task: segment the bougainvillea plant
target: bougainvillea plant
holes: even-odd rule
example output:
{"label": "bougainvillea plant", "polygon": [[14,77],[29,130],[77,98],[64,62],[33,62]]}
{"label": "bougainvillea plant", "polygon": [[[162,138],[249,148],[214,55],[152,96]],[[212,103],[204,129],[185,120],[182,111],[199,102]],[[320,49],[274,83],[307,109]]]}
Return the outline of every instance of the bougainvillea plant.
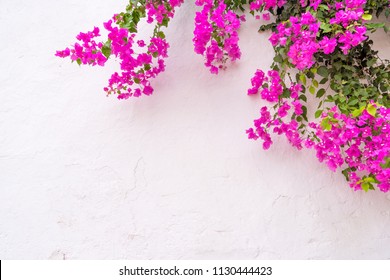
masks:
{"label": "bougainvillea plant", "polygon": [[[270,31],[269,40],[275,51],[273,62],[268,71],[258,69],[250,81],[249,95],[259,94],[269,105],[261,108],[259,117],[246,132],[249,139],[260,140],[264,149],[268,149],[272,144],[272,135],[284,135],[292,146],[298,149],[306,148],[315,150],[318,159],[334,171],[341,169],[350,186],[355,190],[372,190],[377,188],[384,192],[390,191],[390,62],[380,58],[369,35],[381,28],[388,32],[387,20],[390,13],[389,0],[344,0],[340,1],[302,0],[293,1],[279,0],[196,0],[195,4],[200,8],[196,13],[193,42],[195,52],[204,57],[206,67],[214,74],[225,69],[230,62],[240,59],[239,30],[247,12],[259,20],[259,32]],[[77,41],[72,47],[55,53],[60,57],[68,57],[80,65],[84,64],[104,66],[110,57],[115,57],[120,62],[120,72],[113,73],[104,90],[108,95],[116,95],[120,99],[153,94],[151,80],[164,70],[169,46],[163,32],[184,0],[130,0],[124,12],[116,14],[103,25],[109,36],[104,40],[98,41],[101,32],[96,26],[92,31],[78,34]],[[137,38],[138,27],[141,21],[154,25],[153,35],[146,41]],[[308,111],[308,104],[317,109]]]}

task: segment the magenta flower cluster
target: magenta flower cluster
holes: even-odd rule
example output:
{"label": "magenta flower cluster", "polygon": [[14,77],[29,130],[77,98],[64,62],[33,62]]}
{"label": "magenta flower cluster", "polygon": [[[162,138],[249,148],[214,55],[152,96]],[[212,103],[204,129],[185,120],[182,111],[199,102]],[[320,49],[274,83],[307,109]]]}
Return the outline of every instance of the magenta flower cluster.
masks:
{"label": "magenta flower cluster", "polygon": [[269,149],[272,143],[270,131],[279,135],[284,134],[292,145],[298,149],[302,149],[302,142],[298,128],[298,122],[294,119],[287,121],[283,118],[287,117],[291,113],[300,116],[303,112],[303,107],[298,95],[302,88],[300,84],[293,84],[287,89],[292,100],[290,101],[281,97],[285,90],[283,82],[280,77],[278,72],[273,70],[268,71],[267,76],[262,70],[257,70],[255,76],[251,79],[252,87],[247,91],[250,95],[259,93],[263,99],[269,102],[279,104],[279,107],[276,113],[272,116],[267,106],[262,107],[260,111],[260,118],[254,121],[254,128],[247,129],[248,138],[254,140],[263,139],[263,149]]}
{"label": "magenta flower cluster", "polygon": [[166,20],[170,18],[173,18],[175,13],[175,8],[180,6],[183,2],[185,0],[172,0],[164,1],[146,0],[145,7],[147,11],[147,21],[148,23],[152,23],[156,20],[159,24],[163,24],[164,20]]}
{"label": "magenta flower cluster", "polygon": [[[56,55],[60,57],[70,57],[71,61],[76,61],[80,64],[84,64],[104,66],[109,56],[115,56],[119,61],[121,71],[113,73],[104,89],[109,94],[117,94],[118,99],[127,99],[132,96],[137,97],[144,95],[151,95],[154,90],[149,81],[165,70],[165,59],[168,55],[168,51],[169,45],[166,40],[165,36],[161,36],[162,32],[155,31],[148,44],[141,40],[136,40],[136,33],[130,33],[128,29],[120,27],[119,24],[124,19],[119,15],[115,15],[112,19],[104,23],[104,27],[108,32],[108,40],[106,44],[100,42],[96,42],[95,38],[100,37],[99,28],[95,27],[93,32],[81,33],[76,37],[82,44],[76,42],[72,49],[67,48],[61,51],[57,51]],[[173,17],[174,13],[176,7],[180,6],[183,0],[171,0],[166,3],[147,0],[145,7],[149,24],[156,21],[158,25],[163,23],[163,21]],[[105,48],[110,53],[105,53]]]}
{"label": "magenta flower cluster", "polygon": [[239,39],[237,30],[240,28],[240,18],[232,11],[227,9],[226,4],[221,0],[216,1],[212,0],[196,0],[196,5],[202,7],[202,11],[196,13],[195,20],[195,26],[193,42],[195,52],[204,56],[205,58],[205,66],[209,68],[211,73],[217,74],[220,69],[224,69],[227,61],[235,61],[241,57],[241,52],[238,43]]}
{"label": "magenta flower cluster", "polygon": [[108,37],[111,41],[111,54],[120,59],[121,73],[115,72],[109,80],[109,85],[104,89],[108,93],[118,93],[118,99],[126,99],[132,96],[137,97],[142,94],[149,95],[153,93],[153,89],[150,84],[150,79],[155,77],[165,69],[164,58],[166,58],[169,45],[165,40],[157,37],[152,37],[149,44],[146,46],[144,41],[138,40],[136,43],[139,48],[145,49],[145,51],[140,53],[135,53],[134,48],[135,42],[135,34],[131,34],[125,29],[112,26],[112,20],[104,24],[109,33]]}
{"label": "magenta flower cluster", "polygon": [[[302,70],[310,68],[315,62],[314,55],[321,51],[326,54],[332,54],[338,45],[345,55],[351,48],[358,45],[368,38],[364,35],[366,32],[366,27],[358,23],[359,19],[361,21],[364,13],[363,6],[366,0],[355,0],[353,1],[337,2],[333,5],[328,4],[328,9],[336,9],[335,18],[331,18],[327,27],[330,30],[334,29],[337,31],[333,37],[324,36],[321,40],[316,39],[320,28],[320,23],[312,13],[308,12],[302,14],[300,18],[291,16],[288,22],[278,24],[276,32],[273,32],[269,40],[275,46],[287,47],[288,51],[287,55],[290,61],[297,69]],[[310,5],[316,10],[322,1],[310,1]],[[306,1],[301,1],[301,4],[306,5]]]}
{"label": "magenta flower cluster", "polygon": [[331,170],[336,171],[337,168],[348,166],[347,173],[349,180],[350,186],[356,190],[360,190],[371,183],[375,181],[378,187],[381,191],[386,192],[390,190],[390,168],[384,168],[389,157],[390,147],[390,109],[379,107],[375,104],[368,105],[371,110],[365,109],[359,117],[355,118],[339,113],[337,107],[332,108],[321,116],[330,124],[329,130],[325,130],[320,124],[313,122],[309,124],[314,131],[317,139],[312,139],[308,138],[305,143],[308,148],[314,148],[320,162],[324,161]]}
{"label": "magenta flower cluster", "polygon": [[[335,171],[339,168],[345,168],[351,187],[356,190],[360,190],[374,181],[382,192],[390,191],[390,168],[388,168],[390,153],[390,109],[371,103],[362,111],[361,115],[357,118],[340,113],[336,106],[323,113],[320,122],[309,122],[310,131],[300,132],[297,120],[286,118],[289,113],[299,114],[296,106],[291,106],[288,101],[282,100],[277,111],[273,115],[266,105],[260,109],[260,118],[254,120],[254,126],[246,131],[249,139],[257,140],[261,139],[265,150],[269,149],[272,144],[271,132],[278,135],[285,135],[290,144],[299,150],[304,147],[315,150],[318,160],[326,163],[330,170]],[[297,84],[290,87],[291,96],[294,96],[301,86]],[[322,127],[324,122],[328,124],[327,128]],[[296,100],[290,103],[299,102]],[[291,112],[292,107],[296,108]]]}
{"label": "magenta flower cluster", "polygon": [[101,50],[103,46],[103,43],[94,41],[94,39],[100,36],[100,32],[99,28],[95,27],[92,31],[85,33],[81,32],[75,37],[80,43],[76,42],[73,49],[66,48],[65,50],[57,51],[56,56],[64,58],[69,56],[72,61],[76,61],[80,64],[89,64],[93,66],[98,65],[103,67],[107,59],[102,53]]}

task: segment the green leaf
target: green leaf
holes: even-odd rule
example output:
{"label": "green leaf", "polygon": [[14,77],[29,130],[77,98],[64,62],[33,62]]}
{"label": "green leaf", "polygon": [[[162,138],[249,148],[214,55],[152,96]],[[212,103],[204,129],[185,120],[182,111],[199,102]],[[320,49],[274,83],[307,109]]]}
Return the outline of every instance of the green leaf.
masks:
{"label": "green leaf", "polygon": [[376,63],[376,59],[371,59],[367,62],[367,66],[370,67],[374,65]]}
{"label": "green leaf", "polygon": [[377,182],[376,181],[374,178],[370,177],[366,177],[365,179],[364,177],[364,182],[371,183]]}
{"label": "green leaf", "polygon": [[102,48],[102,54],[108,59],[110,57],[111,53],[111,48],[108,46],[104,45]]}
{"label": "green leaf", "polygon": [[303,111],[302,116],[306,122],[307,120],[308,122],[307,113],[307,107],[306,106],[302,106],[302,111]]}
{"label": "green leaf", "polygon": [[351,170],[351,168],[347,168],[343,170],[342,169],[342,173],[347,181],[349,181],[349,176],[348,175]]}
{"label": "green leaf", "polygon": [[302,85],[306,85],[306,76],[303,74],[302,73],[299,77],[300,81],[304,84]]}
{"label": "green leaf", "polygon": [[369,21],[372,19],[372,15],[368,14],[363,14],[362,19]]}
{"label": "green leaf", "polygon": [[307,99],[306,95],[302,94],[299,96],[299,99],[305,102],[307,102]]}
{"label": "green leaf", "polygon": [[321,4],[319,6],[321,10],[324,10],[329,11],[329,7],[327,5]]}
{"label": "green leaf", "polygon": [[162,38],[160,39],[165,39],[165,35],[164,32],[160,31],[158,32],[157,33],[157,37]]}
{"label": "green leaf", "polygon": [[351,99],[348,103],[348,105],[353,106],[359,103],[359,100],[357,99]]}
{"label": "green leaf", "polygon": [[324,84],[329,80],[327,78],[323,78],[320,82],[320,84]]}
{"label": "green leaf", "polygon": [[168,27],[169,18],[164,18],[161,24],[163,26]]}
{"label": "green leaf", "polygon": [[278,55],[274,57],[274,61],[278,63],[282,63],[283,61],[283,59],[281,55],[279,53]]}
{"label": "green leaf", "polygon": [[372,183],[377,183],[377,180],[376,182],[375,178],[369,176],[364,178],[362,178],[364,179],[359,182],[361,182],[361,186],[364,191],[368,192],[370,190],[375,190],[375,189]]}
{"label": "green leaf", "polygon": [[145,64],[144,67],[145,70],[147,71],[151,69],[151,65],[149,64]]}
{"label": "green leaf", "polygon": [[370,103],[367,107],[367,111],[371,116],[375,117],[377,109],[371,104]]}
{"label": "green leaf", "polygon": [[329,131],[330,131],[332,127],[332,125],[331,125],[329,117],[324,118],[321,122],[321,127],[324,129],[322,130]]}
{"label": "green leaf", "polygon": [[365,182],[364,181],[361,185],[362,189],[366,192],[368,192],[370,188],[370,185],[372,184]]}
{"label": "green leaf", "polygon": [[315,93],[315,88],[312,86],[309,87],[309,92],[314,95]]}
{"label": "green leaf", "polygon": [[385,27],[385,23],[366,23],[365,26],[369,29],[374,29],[383,28]]}
{"label": "green leaf", "polygon": [[324,110],[317,110],[315,113],[315,118],[319,118],[321,115],[323,111]]}
{"label": "green leaf", "polygon": [[321,76],[325,78],[327,78],[329,74],[328,69],[324,66],[322,66],[318,68],[317,73]]}
{"label": "green leaf", "polygon": [[319,98],[323,97],[326,91],[324,91],[326,90],[322,88],[319,90],[318,91],[316,95],[317,98]]}
{"label": "green leaf", "polygon": [[361,115],[365,108],[365,106],[361,107],[359,109],[355,109],[352,113],[352,116],[356,118],[357,117]]}

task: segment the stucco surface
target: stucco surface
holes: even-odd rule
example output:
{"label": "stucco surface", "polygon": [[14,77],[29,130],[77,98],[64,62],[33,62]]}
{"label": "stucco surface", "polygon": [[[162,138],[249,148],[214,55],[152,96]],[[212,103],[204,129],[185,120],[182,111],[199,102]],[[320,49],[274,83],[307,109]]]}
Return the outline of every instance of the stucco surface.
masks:
{"label": "stucco surface", "polygon": [[[102,89],[116,65],[114,60],[105,68],[80,67],[55,57],[54,52],[71,44],[79,31],[86,31],[99,24],[124,7],[126,1],[69,0],[60,2],[45,0],[30,1],[0,0],[0,92],[0,259],[233,259],[390,259],[390,194],[355,192],[349,189],[342,175],[330,171],[316,159],[312,151],[296,151],[283,139],[278,139],[270,151],[264,152],[260,144],[246,139],[245,131],[252,123],[263,103],[259,98],[245,95],[255,68],[267,69],[274,54],[265,34],[257,34],[258,23],[251,19],[240,30],[243,58],[218,76],[211,75],[203,65],[202,58],[193,52],[192,36],[195,7],[191,1],[181,7],[166,33],[171,47],[166,71],[153,82],[155,92],[154,96],[124,101],[105,96]],[[390,36],[378,32],[376,45],[384,57],[390,58]],[[149,29],[143,26],[140,31],[145,34]]]}

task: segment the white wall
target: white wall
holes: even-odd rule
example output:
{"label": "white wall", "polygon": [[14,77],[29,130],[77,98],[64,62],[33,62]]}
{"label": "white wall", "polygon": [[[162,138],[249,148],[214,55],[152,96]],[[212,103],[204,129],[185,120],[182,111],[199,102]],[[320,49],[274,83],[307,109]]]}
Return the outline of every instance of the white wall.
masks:
{"label": "white wall", "polygon": [[[263,152],[261,144],[246,139],[245,131],[251,124],[263,102],[258,98],[245,95],[255,68],[267,69],[272,59],[272,49],[265,34],[257,34],[258,23],[250,19],[240,31],[243,58],[220,76],[212,76],[203,65],[202,58],[193,52],[192,41],[194,3],[187,3],[180,8],[167,33],[171,46],[166,72],[154,81],[155,92],[154,96],[120,102],[114,97],[106,98],[102,89],[115,66],[114,62],[106,68],[82,68],[53,56],[54,52],[71,44],[79,31],[86,31],[99,24],[124,7],[126,1],[67,0],[62,2],[45,0],[30,1],[0,0],[0,92],[0,259],[116,259],[120,258],[141,259],[255,259],[306,258],[390,259],[390,194],[354,192],[349,188],[341,175],[330,171],[316,159],[312,151],[297,152],[280,138],[269,151]],[[377,35],[378,46],[384,55],[390,57],[390,37],[382,33]]]}

